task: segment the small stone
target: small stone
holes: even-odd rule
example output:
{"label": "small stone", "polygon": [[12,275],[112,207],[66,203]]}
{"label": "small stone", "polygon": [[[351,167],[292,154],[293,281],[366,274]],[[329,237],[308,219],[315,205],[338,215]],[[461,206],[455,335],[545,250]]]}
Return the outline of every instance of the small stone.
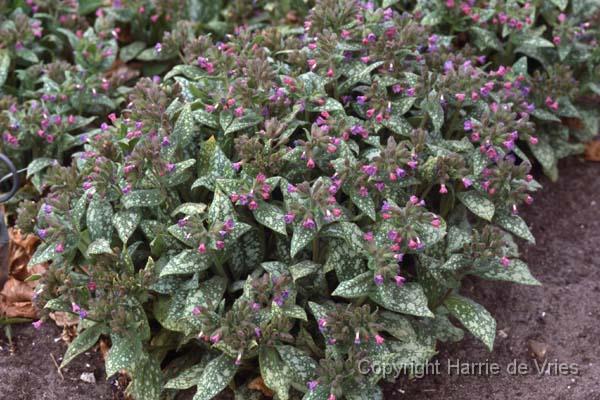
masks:
{"label": "small stone", "polygon": [[499,330],[498,332],[498,336],[503,339],[509,338],[508,337],[508,332],[507,334],[508,329],[504,330]]}
{"label": "small stone", "polygon": [[533,340],[529,340],[528,345],[531,355],[535,357],[539,361],[543,361],[545,358],[549,347],[546,343],[540,342]]}
{"label": "small stone", "polygon": [[85,372],[81,374],[80,379],[82,381],[87,382],[85,383],[95,384],[96,382],[96,380],[94,375],[92,372],[86,373]]}

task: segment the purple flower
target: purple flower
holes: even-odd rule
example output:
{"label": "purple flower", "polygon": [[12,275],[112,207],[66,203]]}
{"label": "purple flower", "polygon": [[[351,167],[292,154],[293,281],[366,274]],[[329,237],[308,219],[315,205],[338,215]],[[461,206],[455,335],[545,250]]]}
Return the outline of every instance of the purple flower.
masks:
{"label": "purple flower", "polygon": [[316,380],[312,380],[307,383],[307,388],[308,386],[309,391],[314,391],[318,385],[318,381]]}
{"label": "purple flower", "polygon": [[43,240],[44,239],[47,237],[47,229],[38,229],[37,232],[38,237]]}
{"label": "purple flower", "polygon": [[463,129],[466,131],[471,131],[473,129],[473,125],[471,120],[467,120],[464,122]]}
{"label": "purple flower", "polygon": [[42,324],[43,326],[43,322],[42,320],[38,320],[34,322],[33,321],[32,326],[37,330],[41,329]]}
{"label": "purple flower", "polygon": [[306,218],[308,219],[304,220],[302,226],[306,229],[313,229],[317,226],[312,218]]}
{"label": "purple flower", "polygon": [[291,212],[290,212],[284,215],[284,221],[286,224],[290,224],[294,221],[295,217],[295,214]]}
{"label": "purple flower", "polygon": [[376,274],[374,278],[374,282],[377,286],[381,286],[383,284],[384,280],[383,276],[380,274]]}
{"label": "purple flower", "polygon": [[406,279],[403,277],[399,275],[398,275],[394,277],[395,282],[398,287],[402,287],[404,284]]}

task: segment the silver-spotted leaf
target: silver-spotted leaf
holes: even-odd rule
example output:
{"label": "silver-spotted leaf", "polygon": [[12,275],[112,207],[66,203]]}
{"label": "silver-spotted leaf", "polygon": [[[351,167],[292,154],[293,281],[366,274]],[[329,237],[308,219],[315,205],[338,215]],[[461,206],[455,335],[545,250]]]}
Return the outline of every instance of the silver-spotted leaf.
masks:
{"label": "silver-spotted leaf", "polygon": [[457,193],[458,199],[472,212],[479,217],[488,221],[491,221],[494,215],[495,209],[494,205],[487,197],[476,191],[472,190],[470,191]]}
{"label": "silver-spotted leaf", "polygon": [[444,303],[449,312],[461,322],[472,334],[478,338],[492,351],[495,338],[496,328],[496,321],[484,307],[468,298],[455,294],[447,298]]}
{"label": "silver-spotted leaf", "polygon": [[197,382],[197,391],[192,400],[211,400],[223,390],[230,382],[233,378],[238,368],[233,359],[223,354],[208,363]]}
{"label": "silver-spotted leaf", "polygon": [[432,317],[433,313],[428,309],[426,297],[422,287],[417,283],[409,283],[405,284],[401,287],[396,286],[394,283],[386,282],[383,285],[377,286],[370,292],[369,297],[376,303],[389,310],[410,315],[428,317]]}
{"label": "silver-spotted leaf", "polygon": [[116,228],[119,237],[123,243],[127,243],[129,238],[137,228],[141,220],[141,213],[136,209],[132,209],[128,210],[120,211],[114,214],[112,221],[113,226]]}

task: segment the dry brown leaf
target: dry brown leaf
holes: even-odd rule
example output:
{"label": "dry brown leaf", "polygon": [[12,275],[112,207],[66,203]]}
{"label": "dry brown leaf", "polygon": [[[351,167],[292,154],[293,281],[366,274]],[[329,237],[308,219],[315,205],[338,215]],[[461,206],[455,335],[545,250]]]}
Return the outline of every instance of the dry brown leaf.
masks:
{"label": "dry brown leaf", "polygon": [[271,399],[274,395],[274,392],[265,385],[263,378],[259,376],[251,381],[248,385],[248,388],[252,390],[260,391],[264,396],[271,397]]}
{"label": "dry brown leaf", "polygon": [[35,319],[37,314],[32,300],[37,282],[24,282],[33,274],[40,275],[44,274],[47,269],[47,265],[36,265],[28,268],[27,266],[32,255],[39,241],[39,239],[33,235],[23,235],[18,229],[12,228],[8,228],[10,238],[9,249],[8,266],[9,278],[0,293],[0,315],[14,318],[19,317]]}
{"label": "dry brown leaf", "polygon": [[589,161],[600,161],[600,140],[594,140],[596,141],[591,141],[586,144],[585,153],[585,159]]}
{"label": "dry brown leaf", "polygon": [[108,340],[104,338],[100,338],[99,343],[99,349],[100,353],[102,356],[103,360],[106,360],[107,358],[110,347],[109,341]]}
{"label": "dry brown leaf", "polygon": [[73,314],[61,311],[56,311],[49,314],[50,318],[55,321],[56,325],[63,328],[61,335],[61,339],[67,344],[72,342],[77,335],[77,328],[79,321],[79,317]]}

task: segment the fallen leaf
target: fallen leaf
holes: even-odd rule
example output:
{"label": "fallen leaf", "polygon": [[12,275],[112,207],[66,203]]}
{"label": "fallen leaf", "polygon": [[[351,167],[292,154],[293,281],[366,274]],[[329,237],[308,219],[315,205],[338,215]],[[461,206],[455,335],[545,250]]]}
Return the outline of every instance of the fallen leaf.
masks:
{"label": "fallen leaf", "polygon": [[251,381],[248,385],[248,388],[252,390],[260,391],[263,395],[271,398],[274,396],[274,392],[265,385],[263,378],[259,376]]}
{"label": "fallen leaf", "polygon": [[585,149],[585,159],[589,161],[600,161],[600,140],[595,140],[587,143]]}
{"label": "fallen leaf", "polygon": [[8,228],[9,236],[8,279],[4,285],[0,294],[0,316],[11,318],[26,318],[35,319],[38,314],[32,301],[37,281],[26,281],[31,275],[43,275],[47,269],[47,265],[43,264],[28,267],[27,265],[40,240],[35,235],[23,235],[18,229],[12,228]]}

